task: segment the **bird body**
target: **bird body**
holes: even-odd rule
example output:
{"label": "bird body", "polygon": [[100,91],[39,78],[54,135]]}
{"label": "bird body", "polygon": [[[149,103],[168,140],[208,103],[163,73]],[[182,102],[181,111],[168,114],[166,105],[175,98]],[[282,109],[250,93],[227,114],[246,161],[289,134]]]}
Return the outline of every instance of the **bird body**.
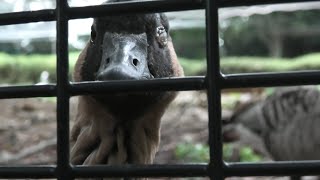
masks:
{"label": "bird body", "polygon": [[[175,98],[177,92],[131,92],[96,94],[89,96],[80,96],[78,102],[77,113],[71,135],[72,148],[71,153],[71,162],[74,164],[82,164],[86,165],[101,164],[117,165],[122,164],[148,164],[152,163],[159,144],[160,136],[160,120],[170,102]],[[74,80],[78,82],[87,81],[142,80],[149,80],[158,78],[183,76],[183,71],[178,61],[169,32],[169,26],[167,18],[164,14],[155,13],[153,14],[136,14],[113,16],[95,18],[92,26],[91,38],[87,45],[79,56],[75,67]],[[113,0],[112,2],[121,2],[118,0]]]}
{"label": "bird body", "polygon": [[[273,158],[275,160],[320,160],[320,129],[320,93],[315,87],[292,87],[290,88],[280,88],[275,91],[275,93],[269,96],[264,100],[252,104],[234,113],[230,121],[230,124],[226,125],[226,134],[230,133],[232,128],[229,127],[232,125],[239,124],[256,135],[260,137],[267,150]],[[233,133],[236,134],[241,135],[241,132]]]}

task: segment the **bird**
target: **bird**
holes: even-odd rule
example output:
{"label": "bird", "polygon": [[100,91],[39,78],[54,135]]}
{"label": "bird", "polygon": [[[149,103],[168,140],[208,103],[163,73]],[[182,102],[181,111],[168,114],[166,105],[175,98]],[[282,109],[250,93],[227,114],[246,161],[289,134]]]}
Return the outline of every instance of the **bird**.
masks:
{"label": "bird", "polygon": [[[77,112],[71,132],[70,142],[71,146],[71,163],[77,165],[90,165],[103,164],[112,165],[135,164],[151,164],[157,151],[160,139],[160,125],[161,119],[167,107],[173,100],[178,92],[168,91],[148,91],[144,92],[129,92],[107,93],[82,96],[78,97]],[[93,81],[101,82],[120,81],[127,81],[150,80],[162,78],[180,77],[184,75],[183,70],[176,55],[169,30],[169,22],[164,13],[150,13],[148,14],[126,14],[114,16],[113,15],[95,18],[91,28],[90,40],[80,54],[76,63],[73,77],[76,82]],[[104,3],[111,3],[129,1],[131,0],[112,0]]]}
{"label": "bird", "polygon": [[[292,87],[285,87],[277,88],[274,93],[264,99],[247,105],[235,111],[223,128],[223,136],[226,141],[234,141],[240,138],[249,132],[255,137],[257,144],[262,144],[265,148],[268,154],[276,161],[307,160],[320,160],[320,131],[318,130],[320,127],[320,93],[316,86],[296,86]],[[247,134],[246,138],[250,138]]]}

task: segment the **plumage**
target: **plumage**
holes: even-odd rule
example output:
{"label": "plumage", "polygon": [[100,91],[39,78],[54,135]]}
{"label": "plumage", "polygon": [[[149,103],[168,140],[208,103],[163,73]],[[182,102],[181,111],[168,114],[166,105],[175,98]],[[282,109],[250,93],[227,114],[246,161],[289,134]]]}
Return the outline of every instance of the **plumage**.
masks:
{"label": "plumage", "polygon": [[233,132],[233,136],[237,136],[235,134],[241,135],[241,131],[235,132],[235,130],[240,128],[229,128],[232,126],[240,125],[261,138],[267,150],[273,158],[275,160],[320,160],[320,130],[320,92],[314,87],[288,87],[286,88],[280,88],[275,91],[275,93],[260,101],[252,104],[234,113],[229,124],[224,127],[226,139],[232,135],[229,133]]}
{"label": "plumage", "polygon": [[[127,93],[103,94],[88,96],[80,96],[77,109],[77,113],[74,126],[71,133],[71,143],[73,144],[71,154],[71,162],[74,164],[83,164],[87,165],[98,164],[150,164],[153,160],[158,147],[160,136],[160,120],[168,105],[176,96],[176,92],[137,92],[139,93],[125,92]],[[74,81],[95,81],[152,79],[157,78],[183,76],[183,71],[178,61],[169,32],[169,25],[166,16],[163,14],[153,13],[155,14],[145,14],[113,16],[95,18],[92,28],[91,39],[80,55],[75,66]],[[119,0],[109,1],[112,2],[120,2]]]}

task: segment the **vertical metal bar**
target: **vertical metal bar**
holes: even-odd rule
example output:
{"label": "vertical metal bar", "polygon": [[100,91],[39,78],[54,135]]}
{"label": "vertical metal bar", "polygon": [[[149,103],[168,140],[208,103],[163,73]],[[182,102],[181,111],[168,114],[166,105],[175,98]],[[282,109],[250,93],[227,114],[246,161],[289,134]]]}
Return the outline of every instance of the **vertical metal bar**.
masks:
{"label": "vertical metal bar", "polygon": [[57,53],[57,180],[66,180],[71,179],[71,168],[69,162],[69,96],[68,91],[69,87],[68,74],[68,20],[66,12],[68,5],[66,0],[57,0],[56,2],[57,8],[56,12],[57,18],[57,45],[56,49]]}
{"label": "vertical metal bar", "polygon": [[207,92],[208,100],[209,130],[210,159],[209,169],[209,173],[210,179],[220,180],[224,179],[223,166],[222,150],[221,119],[221,86],[220,82],[221,76],[220,70],[219,49],[218,23],[218,0],[206,0],[206,24],[207,46]]}

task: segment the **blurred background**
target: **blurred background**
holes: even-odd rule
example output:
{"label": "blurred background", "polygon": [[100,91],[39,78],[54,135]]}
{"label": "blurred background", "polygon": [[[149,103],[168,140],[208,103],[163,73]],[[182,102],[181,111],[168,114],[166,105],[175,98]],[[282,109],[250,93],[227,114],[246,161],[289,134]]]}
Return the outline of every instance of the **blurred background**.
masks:
{"label": "blurred background", "polygon": [[[315,60],[318,56],[317,52],[320,50],[320,44],[319,40],[320,32],[319,12],[320,4],[316,2],[300,3],[230,8],[219,9],[219,17],[221,69],[223,73],[260,72],[267,71],[284,71],[308,69],[315,69],[319,68],[319,62]],[[55,56],[54,58],[56,36],[55,27],[55,22],[40,22],[0,27],[0,37],[1,83],[32,83],[39,81],[40,69],[50,72],[49,81],[55,83]],[[204,10],[182,12],[167,12],[171,26],[171,35],[174,41],[175,48],[187,75],[204,75],[206,67],[205,61],[206,55],[206,39]],[[71,70],[80,51],[88,40],[92,19],[69,20],[69,34],[70,68]],[[13,12],[55,8],[55,1],[51,0],[1,0],[0,13]],[[99,5],[104,0],[69,0],[70,6]],[[23,77],[15,75],[20,73],[21,66],[30,70]],[[28,59],[28,63],[20,64],[24,62],[23,58]],[[16,65],[14,69],[10,68],[12,64]],[[254,66],[247,67],[248,62]]]}
{"label": "blurred background", "polygon": [[[221,71],[226,74],[256,72],[280,72],[300,70],[320,70],[320,3],[315,2],[298,3],[228,8],[219,9],[219,40],[221,63]],[[55,163],[55,98],[33,98],[29,99],[1,100],[0,105],[3,112],[0,112],[0,164],[23,164],[27,163],[38,164],[46,164]],[[0,26],[0,84],[4,86],[13,84],[18,85],[56,83],[56,57],[55,53],[56,33],[56,27],[55,22],[39,22],[25,24]],[[198,91],[182,92],[164,117],[163,124],[162,142],[156,163],[198,162],[207,162],[209,157],[207,142],[207,105],[205,92]],[[187,76],[206,75],[206,47],[205,14],[203,10],[172,12],[166,13],[170,21],[171,34],[177,54]],[[237,107],[252,101],[263,100],[274,92],[275,88],[249,88],[224,91],[222,95],[223,118],[228,119]],[[69,51],[70,81],[74,65],[80,52],[88,41],[92,19],[69,20]],[[224,157],[228,161],[260,161],[273,159],[248,143],[242,144],[237,143],[225,143]],[[4,13],[55,8],[55,0],[0,0],[0,13]],[[69,0],[69,6],[84,6],[101,4],[104,0]],[[71,120],[74,113],[73,104],[77,99],[71,98]]]}

